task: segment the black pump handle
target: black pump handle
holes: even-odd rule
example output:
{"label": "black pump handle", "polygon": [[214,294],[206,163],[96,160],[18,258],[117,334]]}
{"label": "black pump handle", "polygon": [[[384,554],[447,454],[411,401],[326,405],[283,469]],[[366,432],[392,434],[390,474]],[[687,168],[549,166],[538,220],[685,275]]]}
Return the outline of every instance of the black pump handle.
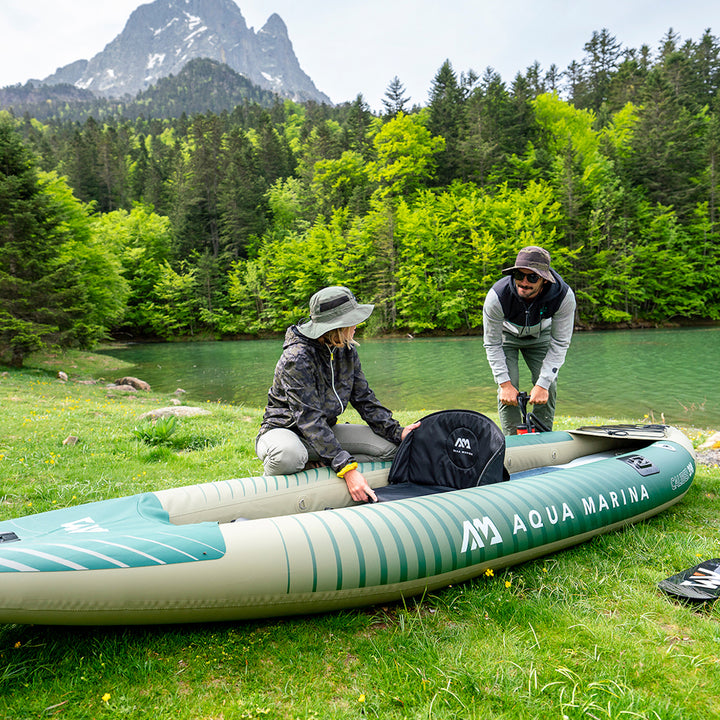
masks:
{"label": "black pump handle", "polygon": [[518,392],[517,396],[517,400],[521,415],[523,424],[527,425],[528,429],[532,432],[549,432],[550,429],[532,413],[527,413],[527,405],[529,401],[529,395],[525,392]]}

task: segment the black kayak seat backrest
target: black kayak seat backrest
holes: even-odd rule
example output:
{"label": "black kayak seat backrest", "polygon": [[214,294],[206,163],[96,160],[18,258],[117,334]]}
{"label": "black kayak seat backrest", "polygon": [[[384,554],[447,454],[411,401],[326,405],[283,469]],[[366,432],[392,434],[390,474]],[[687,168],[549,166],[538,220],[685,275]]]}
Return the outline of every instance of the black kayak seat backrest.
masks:
{"label": "black kayak seat backrest", "polygon": [[429,415],[421,419],[420,426],[409,433],[399,446],[389,472],[387,488],[376,488],[379,500],[386,500],[468,488],[508,480],[509,476],[504,466],[505,439],[499,427],[491,420],[477,411],[467,410],[444,410]]}

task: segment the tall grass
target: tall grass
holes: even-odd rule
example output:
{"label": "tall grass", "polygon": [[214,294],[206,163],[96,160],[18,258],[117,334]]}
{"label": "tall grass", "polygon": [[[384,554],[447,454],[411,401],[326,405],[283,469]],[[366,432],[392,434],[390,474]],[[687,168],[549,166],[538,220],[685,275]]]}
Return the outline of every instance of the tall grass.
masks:
{"label": "tall grass", "polygon": [[[684,502],[652,520],[554,555],[406,602],[330,614],[251,622],[116,628],[76,628],[0,625],[0,718],[142,718],[182,720],[252,718],[596,718],[704,720],[720,716],[720,614],[714,606],[686,606],[672,601],[655,589],[659,580],[704,558],[720,556],[719,469],[701,467]],[[152,445],[133,434],[143,412],[170,404],[172,398],[154,393],[116,394],[101,383],[81,384],[102,376],[108,381],[128,371],[102,355],[39,356],[27,369],[0,374],[0,517],[6,518],[89,501],[196,482],[262,473],[252,447],[262,409],[205,403],[210,415],[178,420],[174,432]],[[559,418],[560,427],[624,420],[607,418]],[[416,419],[420,412],[400,412],[401,423]],[[69,373],[67,384],[56,379],[58,369]],[[688,429],[688,434],[699,439],[704,432]]]}

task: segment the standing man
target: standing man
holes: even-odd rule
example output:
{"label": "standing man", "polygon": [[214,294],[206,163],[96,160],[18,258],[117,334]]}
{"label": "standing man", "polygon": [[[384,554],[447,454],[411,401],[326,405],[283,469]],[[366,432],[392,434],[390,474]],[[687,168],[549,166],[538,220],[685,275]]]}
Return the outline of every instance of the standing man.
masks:
{"label": "standing man", "polygon": [[572,336],[576,303],[573,291],[561,277],[550,267],[551,259],[547,250],[536,246],[528,246],[519,251],[514,266],[502,270],[504,277],[493,285],[486,298],[483,309],[484,346],[495,381],[498,385],[498,411],[504,435],[515,435],[522,418],[517,400],[519,381],[519,355],[521,354],[531,373],[533,385],[528,401],[534,405],[534,414],[542,424],[552,429],[555,410],[558,372],[564,361]]}

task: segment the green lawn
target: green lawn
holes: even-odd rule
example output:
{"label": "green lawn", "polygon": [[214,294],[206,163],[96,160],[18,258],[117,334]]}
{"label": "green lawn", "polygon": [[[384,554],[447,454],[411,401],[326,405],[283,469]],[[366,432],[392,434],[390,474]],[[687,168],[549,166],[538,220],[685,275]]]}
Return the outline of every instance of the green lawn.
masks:
{"label": "green lawn", "polygon": [[[416,601],[325,615],[256,622],[126,628],[76,628],[0,625],[0,717],[15,720],[26,718],[146,718],[157,719],[306,718],[642,718],[707,720],[720,716],[720,612],[714,607],[687,607],[670,600],[656,589],[658,581],[703,559],[720,556],[719,469],[699,466],[694,484],[683,502],[652,520],[552,556],[438,592]],[[262,473],[252,447],[263,409],[204,403],[211,415],[182,420],[166,444],[151,446],[134,436],[141,413],[170,404],[173,397],[144,392],[131,395],[109,393],[104,384],[128,372],[117,360],[98,355],[75,353],[34,357],[25,370],[0,373],[0,517],[5,518],[105,498],[166,487]],[[639,418],[560,418],[557,427],[569,428],[583,424],[643,420]],[[397,413],[403,424],[416,419],[420,413]],[[684,429],[698,443],[708,431]],[[71,376],[67,384],[56,379],[58,369]],[[70,435],[78,438],[76,444],[62,444]],[[80,382],[104,377],[97,385]]]}

